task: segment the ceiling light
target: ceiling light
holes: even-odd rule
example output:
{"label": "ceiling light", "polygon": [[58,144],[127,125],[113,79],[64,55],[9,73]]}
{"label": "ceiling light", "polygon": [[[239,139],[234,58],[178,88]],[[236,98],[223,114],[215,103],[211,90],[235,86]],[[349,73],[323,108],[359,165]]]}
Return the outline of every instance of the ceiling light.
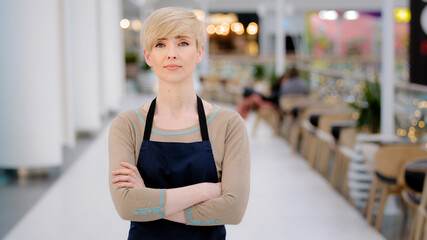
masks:
{"label": "ceiling light", "polygon": [[122,19],[120,22],[120,27],[124,29],[125,29],[129,28],[130,24],[130,21],[127,19]]}
{"label": "ceiling light", "polygon": [[336,11],[332,10],[324,10],[320,11],[318,15],[320,19],[325,20],[334,20],[338,19],[338,13]]}
{"label": "ceiling light", "polygon": [[344,15],[344,19],[349,20],[355,20],[359,18],[359,12],[355,11],[345,11],[343,17]]}

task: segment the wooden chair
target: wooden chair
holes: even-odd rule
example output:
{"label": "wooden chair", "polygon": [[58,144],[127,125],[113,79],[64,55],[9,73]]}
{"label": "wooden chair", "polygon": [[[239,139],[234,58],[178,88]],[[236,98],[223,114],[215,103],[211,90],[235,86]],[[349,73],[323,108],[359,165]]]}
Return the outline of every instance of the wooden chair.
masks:
{"label": "wooden chair", "polygon": [[415,233],[416,227],[418,223],[419,218],[417,210],[420,205],[421,201],[421,194],[423,190],[423,186],[424,182],[425,172],[420,172],[411,170],[411,168],[418,168],[419,165],[423,165],[424,171],[427,166],[427,159],[421,158],[410,162],[405,164],[403,168],[402,173],[400,178],[403,183],[402,197],[405,202],[408,206],[410,210],[411,216],[411,226],[408,238],[408,240],[413,240],[415,237]]}
{"label": "wooden chair", "polygon": [[265,121],[270,125],[273,130],[275,135],[279,137],[280,128],[280,124],[282,117],[280,111],[275,106],[271,105],[267,105],[265,106],[260,106],[256,111],[256,119],[253,127],[253,131],[252,132],[253,136],[256,136],[256,132],[260,122],[264,120]]}
{"label": "wooden chair", "polygon": [[338,112],[334,113],[329,113],[320,116],[319,121],[319,126],[315,134],[317,145],[315,149],[316,154],[314,160],[313,158],[315,169],[317,170],[324,176],[328,179],[329,167],[329,161],[331,153],[335,153],[336,141],[332,134],[332,130],[331,126],[333,122],[336,122],[342,120],[352,120],[352,116],[351,113],[343,113]]}
{"label": "wooden chair", "polygon": [[[427,226],[427,220],[426,222],[427,216],[427,191],[423,190],[421,196],[421,200],[416,212],[415,230],[415,240],[427,239],[427,230],[426,232]],[[425,176],[423,186],[427,186],[427,179]],[[426,172],[427,171],[423,172],[426,173]]]}
{"label": "wooden chair", "polygon": [[[273,130],[275,135],[279,136],[280,123],[282,118],[280,109],[274,104],[270,102],[266,102],[265,104],[258,107],[255,113],[256,115],[256,119],[253,128],[252,134],[255,136],[260,122],[264,120],[271,126]],[[259,81],[254,84],[253,88],[258,92],[263,94],[265,96],[270,96],[270,90],[269,83],[265,81]]]}
{"label": "wooden chair", "polygon": [[[279,109],[272,105],[261,106],[257,109],[256,114],[256,118],[253,130],[254,137],[255,136],[257,127],[262,120],[266,121],[272,128],[275,134],[275,135],[279,136],[284,128],[290,130],[294,130],[293,125],[292,112],[293,106],[300,104],[307,104],[311,102],[306,95],[298,94],[291,94],[284,96],[282,96],[279,100],[280,109]],[[286,126],[281,127],[284,123]]]}
{"label": "wooden chair", "polygon": [[[317,126],[315,116],[323,112],[329,111],[333,111],[336,107],[333,105],[319,103],[321,104],[312,104],[308,107],[304,109],[303,113],[301,114],[299,122],[299,127],[301,134],[301,146],[299,150],[300,154],[307,160],[311,158],[311,154],[314,152],[309,150],[314,147],[315,134],[315,130]],[[293,141],[299,142],[298,139]]]}
{"label": "wooden chair", "polygon": [[298,146],[298,142],[300,135],[300,122],[302,113],[304,109],[315,103],[315,100],[306,95],[302,94],[290,94],[282,96],[279,100],[279,105],[283,115],[282,125],[280,131],[281,134],[290,145],[293,152],[296,152]]}
{"label": "wooden chair", "polygon": [[[427,191],[423,191],[422,195],[421,196],[421,201],[417,209],[416,214],[415,233],[415,240],[427,239],[427,230],[426,232],[427,226],[427,220],[426,222],[427,216]],[[427,185],[427,178],[425,178],[424,181],[424,185]]]}
{"label": "wooden chair", "polygon": [[[321,139],[324,138],[325,141],[329,141],[331,138],[324,136],[331,130],[329,125],[331,120],[346,119],[351,118],[351,115],[344,113],[341,110],[335,109],[329,110],[318,112],[310,117],[310,122],[317,122],[317,124],[311,132],[310,139],[311,137],[310,150],[307,156],[307,159],[309,163],[314,169],[319,170],[319,163],[317,162],[318,156],[323,147]],[[317,118],[317,120],[312,121],[313,118]],[[319,131],[322,126],[324,130]]]}
{"label": "wooden chair", "polygon": [[353,150],[355,143],[356,136],[357,130],[353,127],[349,127],[341,129],[340,134],[338,139],[335,153],[334,157],[334,161],[332,165],[332,171],[330,175],[329,180],[332,186],[340,192],[344,197],[349,198],[348,185],[348,171],[350,162],[355,158],[355,153]]}
{"label": "wooden chair", "polygon": [[402,170],[401,170],[405,163],[406,163],[417,157],[427,157],[427,151],[421,149],[418,145],[410,144],[390,144],[381,146],[375,155],[374,163],[375,163],[373,176],[374,176],[371,186],[368,200],[366,204],[367,214],[367,220],[368,224],[371,224],[373,220],[375,200],[378,186],[381,190],[381,192],[379,208],[376,220],[376,229],[380,232],[382,222],[385,204],[388,197],[392,194],[401,194],[403,186],[402,182],[397,180]]}
{"label": "wooden chair", "polygon": [[[427,158],[419,158],[405,164],[405,165],[402,169],[401,174],[398,181],[403,182],[402,198],[408,206],[410,210],[411,216],[411,225],[408,240],[420,239],[422,233],[422,229],[424,218],[421,212],[418,211],[420,207],[421,203],[421,197],[423,190],[425,176],[427,169]],[[416,236],[417,233],[417,238],[415,238]]]}

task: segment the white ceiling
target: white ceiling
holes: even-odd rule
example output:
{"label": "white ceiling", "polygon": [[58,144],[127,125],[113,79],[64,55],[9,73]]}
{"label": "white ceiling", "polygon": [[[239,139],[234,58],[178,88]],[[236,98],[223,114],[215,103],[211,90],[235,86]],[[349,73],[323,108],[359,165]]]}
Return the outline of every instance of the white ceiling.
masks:
{"label": "white ceiling", "polygon": [[[128,15],[138,14],[138,10],[137,6],[148,6],[154,9],[170,6],[177,6],[187,8],[200,8],[204,1],[208,1],[209,8],[209,12],[257,12],[261,8],[267,11],[275,9],[276,0],[124,0],[124,4],[125,16]],[[285,6],[292,10],[294,12],[304,12],[312,10],[330,9],[339,10],[349,10],[380,11],[384,0],[282,0]],[[388,2],[400,7],[409,7],[409,0],[385,0]]]}

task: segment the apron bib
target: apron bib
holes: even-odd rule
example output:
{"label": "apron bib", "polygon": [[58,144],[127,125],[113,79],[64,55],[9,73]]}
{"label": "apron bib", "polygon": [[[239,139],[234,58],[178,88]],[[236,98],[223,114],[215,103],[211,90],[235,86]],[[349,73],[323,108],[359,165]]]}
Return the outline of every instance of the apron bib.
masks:
{"label": "apron bib", "polygon": [[[188,143],[162,142],[150,141],[150,138],[154,115],[156,100],[155,98],[152,102],[147,116],[143,140],[141,146],[137,166],[146,187],[160,189],[177,188],[204,182],[218,183],[217,172],[207,129],[206,117],[201,99],[197,96],[197,107],[202,141],[198,142]],[[214,240],[225,239],[226,231],[224,225],[214,226],[191,226],[179,223],[172,222],[164,219],[147,222],[137,222],[131,221],[128,240],[145,239],[167,240],[176,239],[187,239]]]}

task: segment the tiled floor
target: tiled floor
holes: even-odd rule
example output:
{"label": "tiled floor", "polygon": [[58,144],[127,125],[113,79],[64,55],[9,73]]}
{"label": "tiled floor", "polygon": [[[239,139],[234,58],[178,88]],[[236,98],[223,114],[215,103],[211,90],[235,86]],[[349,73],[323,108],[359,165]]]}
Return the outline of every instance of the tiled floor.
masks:
{"label": "tiled floor", "polygon": [[[72,149],[65,147],[63,149],[63,165],[60,167],[51,168],[47,170],[48,175],[37,175],[30,178],[21,178],[17,176],[17,170],[0,170],[0,240],[19,222],[34,205],[49,189],[65,171],[67,171],[79,157],[85,153],[87,148],[91,146],[91,144],[98,134],[90,135],[86,134],[79,136],[76,146]],[[113,117],[107,117],[104,121],[104,125],[107,126],[111,121]]]}
{"label": "tiled floor", "polygon": [[[256,136],[251,136],[251,158],[252,162],[251,185],[251,196],[245,217],[240,225],[227,226],[228,239],[268,240],[273,239],[368,239],[386,239],[367,225],[357,210],[333,190],[325,180],[310,168],[300,156],[292,154],[286,142],[274,136],[267,125],[260,124]],[[75,161],[51,186],[35,204],[28,210],[24,216],[5,236],[5,240],[38,239],[46,240],[55,239],[126,239],[129,223],[121,220],[116,213],[110,197],[107,180],[108,168],[107,138],[108,132],[107,126]],[[146,101],[147,97],[131,96],[124,104],[124,109],[133,108]],[[252,135],[253,115],[247,121],[249,133]]]}

